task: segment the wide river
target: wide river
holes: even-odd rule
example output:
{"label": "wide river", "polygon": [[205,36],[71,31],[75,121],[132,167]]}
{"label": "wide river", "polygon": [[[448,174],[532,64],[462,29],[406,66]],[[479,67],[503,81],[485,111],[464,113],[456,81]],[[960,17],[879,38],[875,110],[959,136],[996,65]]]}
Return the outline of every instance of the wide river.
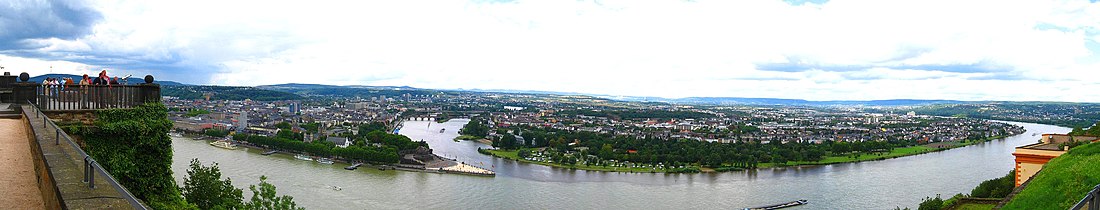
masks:
{"label": "wide river", "polygon": [[[246,201],[251,195],[247,185],[258,183],[261,175],[267,175],[280,195],[292,195],[297,204],[310,209],[732,209],[782,203],[805,198],[811,203],[792,209],[892,209],[897,206],[915,208],[922,198],[939,194],[948,197],[957,193],[966,193],[982,181],[1002,176],[1014,168],[1013,147],[1035,142],[1040,138],[1032,133],[1067,133],[1069,128],[1048,125],[1011,122],[1027,129],[1028,133],[967,147],[920,155],[870,162],[783,168],[721,173],[669,174],[594,172],[554,168],[499,159],[477,153],[476,148],[489,146],[471,141],[454,142],[457,132],[468,120],[456,119],[443,124],[421,121],[406,122],[400,133],[416,140],[425,139],[438,154],[495,170],[498,176],[491,177],[411,172],[363,168],[353,171],[344,170],[345,164],[324,165],[279,154],[264,157],[255,149],[227,150],[209,146],[206,142],[173,137],[173,169],[177,182],[181,184],[190,160],[197,157],[205,164],[217,161],[224,176],[232,178],[233,184],[244,190]],[[332,186],[338,186],[343,190],[334,190]]]}

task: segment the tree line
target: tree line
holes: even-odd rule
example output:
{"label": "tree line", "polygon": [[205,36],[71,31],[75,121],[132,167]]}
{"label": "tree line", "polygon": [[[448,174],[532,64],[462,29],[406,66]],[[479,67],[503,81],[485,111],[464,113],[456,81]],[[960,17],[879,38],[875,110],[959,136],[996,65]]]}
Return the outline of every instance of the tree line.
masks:
{"label": "tree line", "polygon": [[[524,138],[523,142],[508,144],[514,138],[502,139],[502,143],[495,145],[505,149],[513,149],[533,147],[545,147],[562,152],[571,151],[579,152],[583,148],[590,150],[584,153],[594,155],[602,159],[654,164],[677,165],[692,163],[713,167],[732,166],[743,168],[755,168],[761,163],[785,164],[789,161],[799,161],[814,162],[823,160],[826,156],[858,156],[863,154],[889,152],[892,148],[916,145],[916,142],[895,140],[881,141],[848,142],[840,141],[826,141],[821,144],[771,141],[766,143],[754,140],[732,143],[718,143],[684,139],[678,140],[667,140],[652,138],[638,138],[588,132],[571,131],[540,127],[524,126],[511,127],[512,132]],[[497,133],[505,133],[504,138],[508,138],[507,132],[499,131]]]}

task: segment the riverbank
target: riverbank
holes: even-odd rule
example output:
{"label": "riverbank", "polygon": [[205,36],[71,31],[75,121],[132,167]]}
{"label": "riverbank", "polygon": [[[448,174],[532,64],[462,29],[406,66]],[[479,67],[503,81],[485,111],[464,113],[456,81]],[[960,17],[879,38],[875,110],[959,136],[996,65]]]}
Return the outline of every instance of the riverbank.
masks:
{"label": "riverbank", "polygon": [[[495,176],[495,172],[462,163],[455,163],[458,165],[452,167],[433,169],[435,168],[412,167],[399,164],[383,164],[367,162],[350,161],[340,158],[329,158],[335,163],[351,165],[357,163],[361,163],[368,168],[371,168],[381,170],[397,170],[415,172],[420,172],[446,174],[455,174],[479,176]],[[270,151],[274,149],[262,147],[245,142],[234,141],[234,145],[260,151]],[[291,156],[302,154],[293,152],[275,149],[275,154],[281,154]],[[197,138],[185,137],[184,138],[197,141],[213,141],[217,139],[203,138],[209,136],[201,136]]]}
{"label": "riverbank", "polygon": [[[929,144],[898,148],[894,148],[889,152],[877,152],[850,154],[831,156],[827,156],[820,161],[791,161],[782,164],[778,163],[759,163],[756,168],[774,168],[815,165],[825,165],[845,163],[852,163],[868,161],[876,161],[923,154],[942,151],[969,146],[994,140],[1006,138],[1008,136],[995,136],[977,140],[968,140],[948,142],[940,142]],[[641,173],[675,173],[722,172],[743,170],[745,169],[730,169],[733,167],[724,167],[717,171],[715,168],[699,167],[691,167],[670,169],[646,167],[620,167],[598,166],[578,164],[578,165],[554,163],[528,160],[518,157],[518,150],[480,149],[480,153],[496,157],[525,163],[529,163],[561,168],[576,169],[592,171],[618,172]],[[1010,135],[1013,136],[1023,134],[1023,133]]]}
{"label": "riverbank", "polygon": [[481,153],[504,159],[512,160],[525,163],[529,163],[543,165],[560,168],[576,169],[592,171],[619,172],[644,173],[662,173],[667,171],[662,168],[656,168],[624,167],[618,167],[600,166],[577,164],[579,165],[568,165],[564,164],[534,161],[528,160],[518,157],[518,150],[483,149]]}

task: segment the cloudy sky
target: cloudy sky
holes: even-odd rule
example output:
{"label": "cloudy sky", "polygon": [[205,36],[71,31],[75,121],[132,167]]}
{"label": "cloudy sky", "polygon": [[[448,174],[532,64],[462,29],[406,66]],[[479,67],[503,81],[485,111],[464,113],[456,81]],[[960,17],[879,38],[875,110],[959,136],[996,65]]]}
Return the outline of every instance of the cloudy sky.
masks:
{"label": "cloudy sky", "polygon": [[872,0],[754,1],[705,0],[683,1],[610,0],[592,1],[555,0],[371,1],[231,1],[215,0],[169,1],[121,0],[66,1],[8,0],[0,4],[0,65],[10,72],[91,74],[105,68],[116,75],[145,75],[192,84],[247,85],[306,83],[349,85],[404,85],[423,88],[508,89],[556,91],[614,95],[671,97],[710,96],[788,98],[816,100],[889,99],[1020,100],[1100,102],[1100,4],[1094,1]]}

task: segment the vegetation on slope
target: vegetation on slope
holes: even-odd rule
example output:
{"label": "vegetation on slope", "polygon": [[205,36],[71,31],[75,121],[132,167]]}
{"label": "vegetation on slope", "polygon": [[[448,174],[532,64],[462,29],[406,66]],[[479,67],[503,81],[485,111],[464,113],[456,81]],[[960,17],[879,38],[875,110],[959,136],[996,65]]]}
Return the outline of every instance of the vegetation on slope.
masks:
{"label": "vegetation on slope", "polygon": [[216,86],[162,86],[162,96],[178,97],[182,99],[202,99],[206,93],[212,93],[210,100],[241,100],[248,99],[260,101],[289,100],[297,100],[304,97],[293,93],[250,87]]}
{"label": "vegetation on slope", "polygon": [[1003,209],[1068,209],[1081,199],[1100,182],[1100,163],[1100,148],[1100,144],[1092,143],[1073,148],[1065,154],[1050,161],[1041,172],[1031,179],[1028,185],[1007,204]]}
{"label": "vegetation on slope", "polygon": [[96,160],[136,197],[144,201],[153,208],[177,208],[188,206],[181,195],[171,172],[172,154],[171,140],[167,134],[172,126],[167,117],[167,109],[161,103],[149,103],[130,109],[109,109],[97,111],[97,119],[93,128],[79,129],[73,129],[74,133],[84,137],[86,145],[86,151]]}

